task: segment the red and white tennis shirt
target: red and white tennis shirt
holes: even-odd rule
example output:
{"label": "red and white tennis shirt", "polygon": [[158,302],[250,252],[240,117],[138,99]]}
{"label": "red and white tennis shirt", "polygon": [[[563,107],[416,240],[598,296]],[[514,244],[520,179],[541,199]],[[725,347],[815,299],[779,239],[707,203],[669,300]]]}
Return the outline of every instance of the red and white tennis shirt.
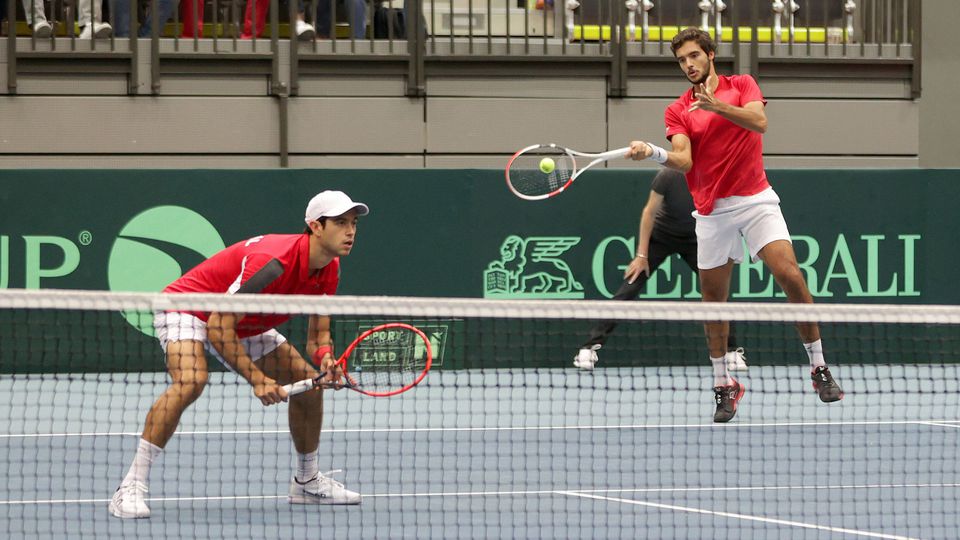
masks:
{"label": "red and white tennis shirt", "polygon": [[[272,234],[252,238],[237,243],[226,248],[192,269],[164,289],[168,293],[234,293],[247,283],[245,291],[272,294],[329,295],[335,294],[339,282],[340,266],[338,257],[318,271],[311,273],[309,266],[309,234]],[[289,320],[290,315],[280,314],[247,314],[238,322],[236,330],[238,337],[243,338],[262,333]],[[209,312],[187,312],[204,321],[209,319]],[[250,283],[251,278],[262,281],[256,284]],[[283,271],[276,275],[277,266]]]}

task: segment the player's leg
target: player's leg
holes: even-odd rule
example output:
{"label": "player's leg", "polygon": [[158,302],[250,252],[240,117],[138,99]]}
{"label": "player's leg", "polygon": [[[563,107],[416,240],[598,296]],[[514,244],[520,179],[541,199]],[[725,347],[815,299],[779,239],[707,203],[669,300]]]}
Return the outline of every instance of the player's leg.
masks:
{"label": "player's leg", "polygon": [[[318,450],[323,414],[323,389],[316,389],[291,397],[288,412],[288,419],[291,436],[297,455],[297,470],[291,482],[288,497],[289,502],[297,504],[358,504],[362,501],[359,494],[348,490],[340,483],[319,472]],[[318,376],[319,372],[291,345],[277,331],[273,330],[250,339],[251,343],[245,344],[252,352],[251,357],[256,358],[261,352],[266,351],[255,363],[267,375],[282,385]]]}
{"label": "player's leg", "polygon": [[142,438],[160,448],[164,448],[176,429],[183,412],[201,395],[208,380],[208,374],[203,342],[193,340],[168,342],[166,355],[168,371],[172,382],[154,403],[147,416]]}
{"label": "player's leg", "polygon": [[[758,256],[770,270],[776,282],[784,291],[790,303],[813,303],[812,297],[797,263],[795,254],[791,242],[783,240],[777,240],[767,244],[758,252]],[[813,385],[821,400],[828,403],[842,399],[843,391],[833,378],[825,362],[819,327],[816,322],[798,322],[796,326],[808,355]]]}
{"label": "player's leg", "polygon": [[[607,320],[599,322],[591,329],[589,339],[582,345],[574,359],[574,366],[579,368],[588,370],[593,369],[598,359],[597,351],[605,344],[609,336],[617,326],[617,321]],[[639,277],[631,283],[625,279],[613,296],[613,300],[633,300],[637,298],[649,279],[647,274],[641,273]],[[651,238],[648,248],[648,262],[650,274],[656,271],[672,252],[671,247]]]}
{"label": "player's leg", "polygon": [[[318,446],[323,414],[323,389],[316,389],[289,398],[288,420],[294,445],[298,453],[315,453]],[[264,373],[281,384],[288,384],[301,380],[318,376],[318,372],[312,365],[305,361],[296,349],[285,340],[273,350],[255,362]]]}
{"label": "player's leg", "polygon": [[[812,298],[796,259],[785,220],[778,204],[761,204],[749,208],[742,212],[743,233],[752,257],[763,261],[791,303],[813,303]],[[814,322],[797,323],[797,328],[809,358],[813,385],[823,403],[837,401],[843,398],[843,391],[835,381],[825,363],[818,324]]]}
{"label": "player's leg", "polygon": [[[729,325],[728,321],[712,321],[704,323],[710,361],[714,376],[714,390],[716,406],[713,422],[728,422],[735,416],[739,402],[746,389],[729,374],[726,358]],[[729,285],[734,262],[730,259],[726,264],[713,268],[699,270],[703,302],[725,302],[729,294]]]}
{"label": "player's leg", "polygon": [[[737,346],[733,322],[728,322],[728,329],[727,346],[725,356],[726,367],[728,371],[747,371],[748,367],[745,361],[745,353],[742,347]],[[679,243],[677,252],[690,268],[699,276],[699,269],[697,265],[697,244],[695,240],[689,242]]]}
{"label": "player's leg", "polygon": [[[699,270],[702,298],[704,302],[726,302],[729,292],[729,284],[732,273],[733,261],[729,261],[720,267]],[[713,321],[704,323],[708,349],[711,359],[721,358],[726,354],[729,329],[729,323],[725,321]],[[725,373],[715,373],[716,383],[730,384]]]}
{"label": "player's leg", "polygon": [[[188,339],[167,342],[165,336],[158,331],[158,335],[165,350],[167,366],[171,381],[168,387],[156,400],[149,411],[134,459],[125,477],[111,499],[109,510],[114,516],[124,518],[140,518],[149,517],[150,512],[145,502],[150,467],[160,456],[163,449],[176,430],[183,412],[200,396],[207,382],[208,375],[203,341]],[[203,323],[191,317],[185,324]],[[185,332],[185,336],[195,337]]]}
{"label": "player's leg", "polygon": [[[741,261],[743,256],[743,249],[737,225],[729,212],[705,216],[696,212],[697,264],[703,302],[725,302],[729,294],[730,281],[734,263]],[[714,377],[714,390],[716,409],[714,416],[714,422],[727,422],[735,416],[738,404],[744,393],[744,387],[734,378],[730,376],[726,364],[726,351],[729,326],[725,321],[712,321],[704,324],[710,360]]]}

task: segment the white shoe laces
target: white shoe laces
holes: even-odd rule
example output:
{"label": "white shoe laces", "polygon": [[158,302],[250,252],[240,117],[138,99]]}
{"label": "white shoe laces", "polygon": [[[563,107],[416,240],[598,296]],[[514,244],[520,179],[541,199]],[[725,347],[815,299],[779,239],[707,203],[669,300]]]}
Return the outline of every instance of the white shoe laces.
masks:
{"label": "white shoe laces", "polygon": [[143,499],[145,495],[149,491],[147,487],[144,483],[137,481],[131,483],[122,485],[120,487],[120,491],[125,500],[130,499],[132,500]]}
{"label": "white shoe laces", "polygon": [[342,472],[342,469],[335,469],[337,470],[332,470],[318,474],[318,482],[322,482],[341,489],[344,489],[344,485],[340,482],[333,479],[332,475]]}

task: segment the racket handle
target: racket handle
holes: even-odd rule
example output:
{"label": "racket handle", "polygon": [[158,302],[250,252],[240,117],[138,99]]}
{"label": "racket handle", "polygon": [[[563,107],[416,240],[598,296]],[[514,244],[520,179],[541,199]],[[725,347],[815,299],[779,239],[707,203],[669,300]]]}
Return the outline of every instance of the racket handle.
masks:
{"label": "racket handle", "polygon": [[600,154],[599,157],[605,160],[608,160],[620,157],[625,157],[628,152],[630,151],[630,147],[624,147],[619,149],[611,150],[607,151]]}
{"label": "racket handle", "polygon": [[315,385],[314,379],[306,379],[290,384],[282,386],[288,396],[296,395],[312,389]]}

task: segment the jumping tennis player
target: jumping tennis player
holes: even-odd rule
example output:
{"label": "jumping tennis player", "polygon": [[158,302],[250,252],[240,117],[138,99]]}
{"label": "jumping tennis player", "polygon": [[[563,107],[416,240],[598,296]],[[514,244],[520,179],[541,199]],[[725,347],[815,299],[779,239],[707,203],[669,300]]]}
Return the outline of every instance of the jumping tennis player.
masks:
{"label": "jumping tennis player", "polygon": [[[151,514],[145,500],[149,470],[175,431],[183,412],[200,396],[208,379],[204,349],[249,382],[255,395],[266,407],[288,399],[281,385],[318,376],[317,370],[274,328],[289,319],[289,315],[170,311],[155,313],[154,325],[160,346],[164,350],[171,383],[150,409],[132,465],[109,503],[110,514],[122,518],[146,518]],[[310,200],[305,213],[306,230],[301,234],[274,234],[254,237],[230,246],[186,273],[166,288],[166,293],[287,294],[331,295],[336,292],[340,272],[339,257],[348,255],[354,246],[358,217],[369,213],[367,205],[353,201],[341,191],[324,191]],[[318,470],[318,447],[322,421],[323,391],[318,389],[291,397],[288,416],[290,433],[297,453],[297,470],[289,486],[288,501],[293,504],[360,504],[361,497]],[[329,317],[311,314],[308,325],[307,349],[331,383],[341,382],[342,373],[335,369]]]}
{"label": "jumping tennis player", "polygon": [[[671,49],[691,87],[665,110],[666,135],[672,146],[670,152],[644,141],[632,141],[629,156],[637,160],[650,158],[666,166],[686,173],[687,185],[694,199],[698,250],[697,255],[703,302],[723,302],[727,300],[733,264],[742,261],[741,237],[745,240],[753,261],[762,260],[791,303],[812,303],[812,298],[796,260],[787,226],[779,206],[779,199],[767,180],[762,161],[762,135],[766,130],[765,100],[755,80],[748,75],[718,76],[714,67],[715,45],[708,33],[696,28],[687,28],[672,39]],[[728,329],[727,322],[705,323],[711,364],[713,368],[716,402],[715,422],[726,422],[733,418],[745,388],[729,374],[724,360]],[[823,403],[842,400],[843,392],[826,367],[818,323],[797,323],[797,328],[809,358],[813,386]]]}

